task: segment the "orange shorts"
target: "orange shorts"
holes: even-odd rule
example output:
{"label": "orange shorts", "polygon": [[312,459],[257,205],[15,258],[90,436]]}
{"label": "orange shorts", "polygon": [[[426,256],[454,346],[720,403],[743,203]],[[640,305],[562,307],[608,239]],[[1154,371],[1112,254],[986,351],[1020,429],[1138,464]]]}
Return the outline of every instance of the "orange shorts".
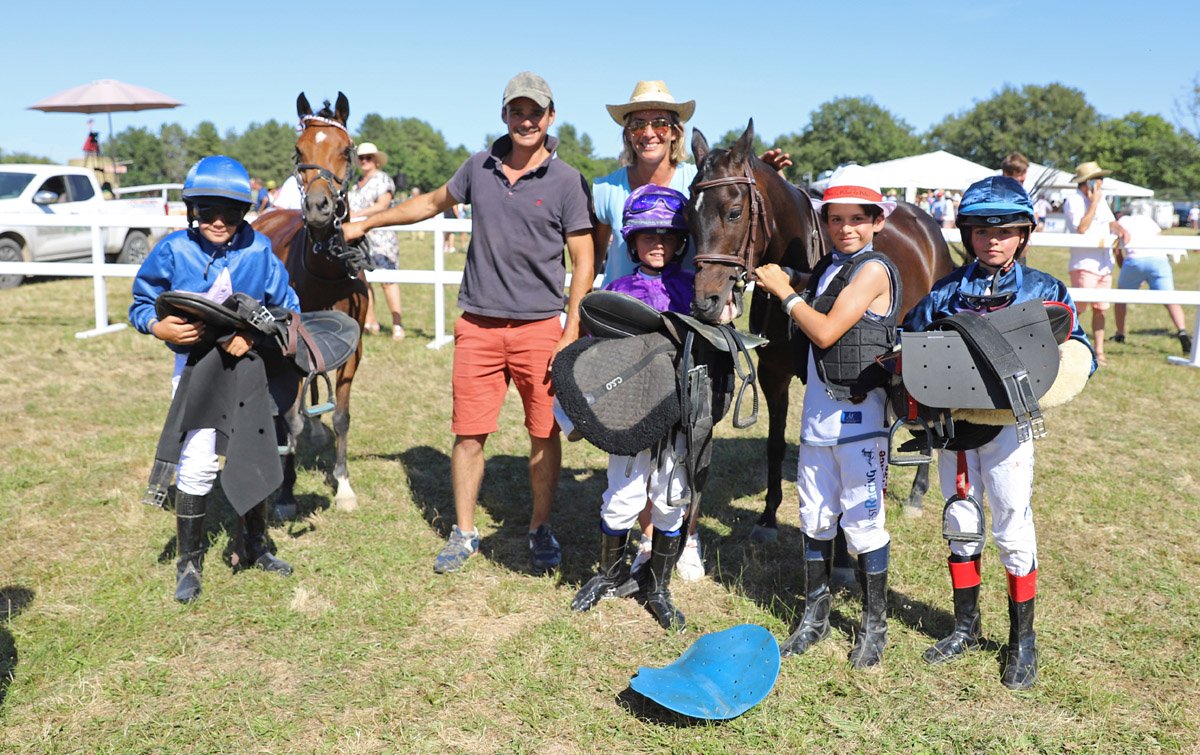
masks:
{"label": "orange shorts", "polygon": [[[1078,288],[1099,288],[1112,289],[1112,278],[1111,273],[1102,275],[1085,270],[1070,270],[1069,274],[1071,287]],[[1109,309],[1110,302],[1077,302],[1077,309],[1090,307],[1095,310],[1102,311]]]}
{"label": "orange shorts", "polygon": [[532,437],[549,438],[558,430],[553,417],[550,373],[549,368],[555,348],[563,333],[560,317],[531,321],[488,317],[465,312],[454,325],[455,349],[452,380],[453,400],[452,433],[465,436],[491,434],[499,429],[498,420],[509,382],[514,382],[524,405],[526,427]]}

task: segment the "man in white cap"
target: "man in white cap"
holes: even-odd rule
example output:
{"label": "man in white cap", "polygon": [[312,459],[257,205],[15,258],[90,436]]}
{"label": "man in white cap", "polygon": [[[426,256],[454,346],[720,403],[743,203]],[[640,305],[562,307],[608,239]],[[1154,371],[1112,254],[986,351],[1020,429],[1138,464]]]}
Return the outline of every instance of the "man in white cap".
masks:
{"label": "man in white cap", "polygon": [[[1107,231],[1117,235],[1124,242],[1129,241],[1129,234],[1117,221],[1102,194],[1103,178],[1113,172],[1101,169],[1097,162],[1091,161],[1078,165],[1071,182],[1077,185],[1077,191],[1066,197],[1063,207],[1068,233],[1085,234],[1102,234]],[[1112,271],[1116,263],[1109,245],[1097,243],[1090,246],[1072,247],[1068,264],[1071,287],[1111,289]],[[1092,310],[1092,343],[1098,364],[1107,365],[1104,350],[1107,302],[1084,302],[1077,302],[1080,320],[1090,306]]]}
{"label": "man in white cap", "polygon": [[879,665],[887,641],[886,592],[890,537],[885,527],[883,496],[887,466],[886,375],[875,359],[891,350],[896,338],[897,311],[902,298],[900,274],[890,259],[872,248],[874,235],[880,232],[897,203],[884,198],[864,167],[849,164],[833,175],[818,207],[834,249],[817,263],[802,295],[792,288],[789,275],[774,263],[756,268],[757,283],[781,301],[784,311],[797,327],[793,342],[805,364],[806,381],[797,474],[805,563],[805,610],[799,626],[780,648],[783,655],[799,655],[830,634],[832,543],[840,523],[850,552],[858,557],[856,571],[863,595],[863,620],[849,659],[855,668]]}
{"label": "man in white cap", "polygon": [[[547,134],[556,117],[551,89],[542,77],[528,71],[511,78],[504,91],[500,115],[508,130],[491,147],[468,158],[447,184],[344,228],[348,241],[375,227],[409,224],[435,216],[460,203],[472,204],[473,228],[457,305],[465,311],[455,326],[451,471],[457,521],[446,545],[434,560],[435,573],[457,572],[480,545],[473,515],[484,472],[484,443],[498,428],[499,413],[510,381],[514,382],[522,398],[531,446],[529,470],[532,498],[529,544],[533,570],[540,572],[555,568],[561,563],[561,549],[550,528],[550,516],[561,467],[560,433],[553,417],[549,367],[556,353],[579,336],[579,302],[590,289],[594,274],[590,188],[579,172],[556,158],[557,139]],[[565,279],[564,244],[570,256],[573,276],[568,298],[563,295]]]}

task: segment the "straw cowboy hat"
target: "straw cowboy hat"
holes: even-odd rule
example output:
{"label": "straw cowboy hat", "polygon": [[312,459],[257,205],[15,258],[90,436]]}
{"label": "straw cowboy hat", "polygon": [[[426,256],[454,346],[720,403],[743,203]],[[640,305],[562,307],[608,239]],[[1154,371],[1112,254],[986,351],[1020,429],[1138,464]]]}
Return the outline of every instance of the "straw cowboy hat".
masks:
{"label": "straw cowboy hat", "polygon": [[388,161],[388,157],[386,153],[378,149],[374,143],[370,142],[365,142],[358,146],[356,151],[358,157],[368,156],[372,156],[379,168],[384,167]]}
{"label": "straw cowboy hat", "polygon": [[813,201],[814,208],[819,211],[825,204],[843,204],[874,205],[880,207],[885,217],[889,216],[897,206],[896,202],[889,198],[884,198],[879,189],[878,184],[873,181],[868,170],[860,165],[847,165],[838,169],[829,180],[821,201]]}
{"label": "straw cowboy hat", "polygon": [[617,124],[624,126],[626,117],[632,112],[643,110],[663,110],[676,113],[681,123],[687,122],[695,111],[695,100],[678,103],[662,80],[638,81],[628,102],[620,105],[606,105],[607,110]]}
{"label": "straw cowboy hat", "polygon": [[1112,174],[1112,170],[1102,170],[1097,162],[1093,161],[1089,161],[1081,164],[1076,167],[1074,176],[1071,181],[1074,184],[1079,184],[1094,178],[1102,178]]}

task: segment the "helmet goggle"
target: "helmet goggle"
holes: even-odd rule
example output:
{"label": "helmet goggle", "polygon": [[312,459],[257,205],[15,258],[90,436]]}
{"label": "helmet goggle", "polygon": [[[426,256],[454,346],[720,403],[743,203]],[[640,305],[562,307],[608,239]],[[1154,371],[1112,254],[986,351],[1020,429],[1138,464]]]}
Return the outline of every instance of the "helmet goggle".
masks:
{"label": "helmet goggle", "polygon": [[220,219],[226,225],[237,225],[243,220],[249,208],[241,203],[230,203],[194,202],[195,215],[199,222],[207,224],[213,223]]}
{"label": "helmet goggle", "polygon": [[644,213],[661,206],[671,212],[679,212],[686,206],[686,199],[681,195],[648,193],[632,198],[624,212],[628,215],[632,215]]}

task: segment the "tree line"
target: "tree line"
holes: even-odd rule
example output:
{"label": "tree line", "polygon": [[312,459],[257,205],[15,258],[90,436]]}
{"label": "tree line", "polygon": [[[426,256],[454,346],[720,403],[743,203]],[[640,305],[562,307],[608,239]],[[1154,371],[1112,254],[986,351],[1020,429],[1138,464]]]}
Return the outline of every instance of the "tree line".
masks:
{"label": "tree line", "polygon": [[[840,97],[820,105],[801,129],[767,141],[756,136],[756,150],[775,145],[791,153],[794,164],[786,173],[796,183],[847,162],[866,164],[942,149],[986,166],[997,167],[1008,152],[1020,151],[1033,160],[1069,171],[1081,161],[1096,160],[1123,180],[1154,189],[1162,199],[1200,197],[1200,79],[1195,80],[1189,97],[1177,106],[1179,119],[1191,121],[1191,127],[1175,125],[1159,115],[1134,112],[1118,117],[1102,117],[1081,91],[1058,83],[1005,87],[961,112],[948,116],[923,134],[868,97]],[[128,128],[114,135],[108,152],[129,163],[124,185],[182,181],[189,166],[205,154],[227,154],[243,162],[253,176],[280,182],[290,174],[296,134],[293,125],[274,120],[252,124],[241,134],[231,129],[223,135],[211,121],[200,122],[190,133],[177,123],[165,124],[155,133],[145,128]],[[462,145],[451,147],[437,128],[415,117],[393,117],[372,113],[364,116],[355,135],[357,142],[370,141],[389,154],[388,173],[402,173],[408,187],[433,188],[446,182],[472,150]],[[563,122],[557,129],[559,156],[591,180],[619,166],[617,158],[596,155],[590,136]],[[34,155],[0,152],[0,162],[46,161]],[[717,140],[716,146],[730,145],[742,132],[734,129]]]}

